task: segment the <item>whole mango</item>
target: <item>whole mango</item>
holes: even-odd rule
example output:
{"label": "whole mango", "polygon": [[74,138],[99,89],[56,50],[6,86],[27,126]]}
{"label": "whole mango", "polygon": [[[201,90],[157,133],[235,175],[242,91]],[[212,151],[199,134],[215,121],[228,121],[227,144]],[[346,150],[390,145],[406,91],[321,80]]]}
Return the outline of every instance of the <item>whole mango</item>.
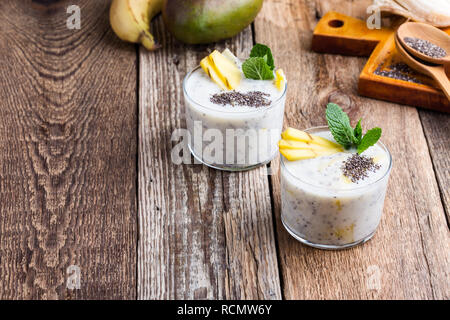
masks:
{"label": "whole mango", "polygon": [[164,0],[162,11],[164,21],[166,26],[175,38],[183,42],[190,44],[200,44],[209,43],[232,37],[237,34],[249,25],[255,18],[261,9],[263,4],[263,0]]}

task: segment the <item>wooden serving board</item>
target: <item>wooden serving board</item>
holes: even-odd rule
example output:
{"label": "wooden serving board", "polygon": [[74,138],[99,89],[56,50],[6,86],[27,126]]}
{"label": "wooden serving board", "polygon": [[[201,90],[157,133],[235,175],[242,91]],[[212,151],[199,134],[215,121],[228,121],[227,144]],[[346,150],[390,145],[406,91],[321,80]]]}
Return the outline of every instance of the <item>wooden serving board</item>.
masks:
{"label": "wooden serving board", "polygon": [[[450,112],[450,102],[438,88],[433,79],[410,70],[406,75],[420,82],[418,83],[390,78],[376,74],[376,70],[388,71],[392,65],[403,62],[397,52],[394,39],[395,33],[395,28],[386,28],[371,30],[366,27],[367,22],[334,12],[329,12],[318,22],[313,35],[312,48],[314,52],[361,56],[371,56],[360,75],[358,89],[359,94],[368,97],[403,104],[446,112]],[[443,30],[450,34],[450,29]]]}

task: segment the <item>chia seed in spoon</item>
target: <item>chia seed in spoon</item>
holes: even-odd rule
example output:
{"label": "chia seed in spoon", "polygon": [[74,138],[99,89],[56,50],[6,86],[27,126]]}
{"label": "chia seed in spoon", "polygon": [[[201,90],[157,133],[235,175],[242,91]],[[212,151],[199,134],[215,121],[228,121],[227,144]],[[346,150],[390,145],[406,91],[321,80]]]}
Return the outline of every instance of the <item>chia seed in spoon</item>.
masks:
{"label": "chia seed in spoon", "polygon": [[432,58],[442,58],[446,56],[447,52],[442,48],[426,40],[420,39],[419,38],[405,37],[404,40],[405,42],[408,46],[425,55]]}

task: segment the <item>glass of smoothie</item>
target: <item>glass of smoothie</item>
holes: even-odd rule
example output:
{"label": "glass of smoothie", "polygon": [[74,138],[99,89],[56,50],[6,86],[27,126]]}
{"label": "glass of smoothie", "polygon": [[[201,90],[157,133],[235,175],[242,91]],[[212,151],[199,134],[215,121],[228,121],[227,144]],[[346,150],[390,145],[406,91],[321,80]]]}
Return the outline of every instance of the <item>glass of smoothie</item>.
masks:
{"label": "glass of smoothie", "polygon": [[[233,90],[224,91],[216,83],[212,81],[209,75],[199,66],[189,73],[184,79],[183,86],[186,110],[186,123],[190,136],[188,146],[195,159],[208,166],[218,169],[229,171],[242,171],[251,169],[270,162],[278,153],[277,143],[282,129],[286,95],[286,84],[282,91],[274,85],[274,80],[256,80],[248,79],[243,76],[238,87]],[[242,62],[234,57],[233,62],[242,74]],[[229,59],[233,59],[232,55]]]}
{"label": "glass of smoothie", "polygon": [[[323,249],[345,249],[366,242],[373,236],[382,216],[385,196],[389,177],[392,165],[392,157],[388,150],[382,143],[378,142],[358,156],[355,149],[346,150],[342,148],[340,152],[304,160],[288,161],[285,157],[281,156],[281,194],[282,206],[281,217],[283,225],[294,238],[307,245]],[[305,131],[306,133],[324,138],[330,141],[335,142],[331,133],[327,127],[317,127]],[[366,171],[359,169],[358,166],[368,168]],[[354,176],[348,175],[349,171],[353,172]]]}

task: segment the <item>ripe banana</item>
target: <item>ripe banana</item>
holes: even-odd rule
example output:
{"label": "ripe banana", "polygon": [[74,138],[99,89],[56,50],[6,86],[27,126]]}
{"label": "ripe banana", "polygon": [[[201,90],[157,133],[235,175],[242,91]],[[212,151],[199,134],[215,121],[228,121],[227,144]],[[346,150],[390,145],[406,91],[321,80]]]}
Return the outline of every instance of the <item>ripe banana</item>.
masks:
{"label": "ripe banana", "polygon": [[154,50],[159,47],[155,42],[153,35],[150,32],[150,23],[153,17],[157,15],[161,11],[163,2],[165,0],[113,0],[110,10],[110,22],[113,30],[119,38],[125,41],[136,43],[140,43],[149,50]]}

